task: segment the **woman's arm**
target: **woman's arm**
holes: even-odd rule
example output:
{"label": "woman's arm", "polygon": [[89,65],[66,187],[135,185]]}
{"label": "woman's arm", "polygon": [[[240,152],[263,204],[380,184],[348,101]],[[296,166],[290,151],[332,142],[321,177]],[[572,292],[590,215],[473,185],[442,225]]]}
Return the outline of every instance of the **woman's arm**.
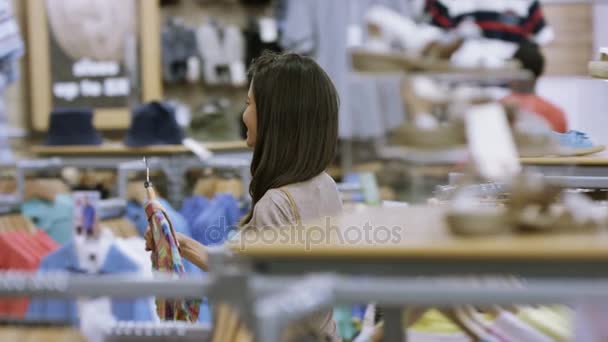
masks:
{"label": "woman's arm", "polygon": [[178,241],[180,248],[180,252],[183,257],[204,271],[208,271],[208,254],[205,246],[194,240],[180,233],[176,233]]}

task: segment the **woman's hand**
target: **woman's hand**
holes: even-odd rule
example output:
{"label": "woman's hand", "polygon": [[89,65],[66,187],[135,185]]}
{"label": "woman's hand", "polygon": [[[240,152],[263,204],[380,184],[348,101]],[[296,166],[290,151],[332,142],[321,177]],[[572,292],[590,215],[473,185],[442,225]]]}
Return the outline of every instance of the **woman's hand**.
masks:
{"label": "woman's hand", "polygon": [[[179,251],[182,257],[188,260],[198,267],[205,271],[208,271],[208,256],[206,248],[201,244],[194,240],[180,233],[176,233],[177,243],[179,247]],[[154,245],[151,230],[148,228],[144,235],[146,251],[151,251],[154,249]]]}
{"label": "woman's hand", "polygon": [[145,250],[148,251],[152,251],[154,246],[152,234],[151,229],[148,227],[144,235],[145,245]]}

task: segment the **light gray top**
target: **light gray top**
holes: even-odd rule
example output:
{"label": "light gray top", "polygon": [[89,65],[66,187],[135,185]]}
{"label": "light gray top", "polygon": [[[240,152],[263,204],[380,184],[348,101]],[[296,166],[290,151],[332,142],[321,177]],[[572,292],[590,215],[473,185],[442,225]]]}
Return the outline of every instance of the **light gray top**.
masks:
{"label": "light gray top", "polygon": [[[342,211],[342,202],[335,182],[327,173],[323,172],[317,176],[307,181],[288,185],[279,189],[274,189],[268,190],[264,196],[259,200],[254,209],[251,225],[257,228],[286,226],[298,223],[298,217],[300,222],[305,222],[322,218],[335,216]],[[292,205],[289,196],[293,199],[295,207]]]}
{"label": "light gray top", "polygon": [[[327,173],[323,173],[307,181],[293,184],[277,189],[271,189],[259,200],[255,207],[250,225],[256,229],[270,229],[278,227],[290,226],[299,223],[334,216],[342,212],[342,202],[335,182]],[[335,323],[332,318],[332,311],[317,314],[306,321],[293,324],[288,334],[298,334],[313,331],[320,332],[332,337],[333,341],[338,341]],[[292,340],[289,336],[284,340]]]}

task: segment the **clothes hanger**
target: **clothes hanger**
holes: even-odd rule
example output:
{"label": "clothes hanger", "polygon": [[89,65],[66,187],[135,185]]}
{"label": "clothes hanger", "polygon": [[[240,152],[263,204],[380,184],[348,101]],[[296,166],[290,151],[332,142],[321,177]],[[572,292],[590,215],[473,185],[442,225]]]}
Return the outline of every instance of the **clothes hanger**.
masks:
{"label": "clothes hanger", "polygon": [[[128,182],[127,187],[127,200],[135,202],[142,206],[144,206],[148,200],[155,200],[160,196],[155,189],[152,189],[152,182],[150,182],[150,172],[147,159],[144,156],[143,161],[146,166],[146,177],[144,181],[144,187],[142,188],[140,181],[132,181]],[[150,196],[151,192],[153,193],[152,198]],[[149,184],[149,188],[148,188],[146,184]]]}
{"label": "clothes hanger", "polygon": [[122,227],[122,219],[108,219],[110,220],[105,220],[101,221],[102,226],[106,228],[112,232],[115,237],[124,238],[125,238],[125,234]]}
{"label": "clothes hanger", "polygon": [[69,193],[70,191],[68,187],[61,179],[57,178],[32,178],[26,180],[25,185],[24,196],[24,200],[35,199],[40,199],[52,202],[55,200],[56,195]]}
{"label": "clothes hanger", "polygon": [[125,238],[137,237],[139,235],[135,227],[132,222],[127,219],[123,217],[123,218],[120,219],[120,223],[122,227],[122,230]]}
{"label": "clothes hanger", "polygon": [[483,340],[486,334],[483,331],[483,329],[473,322],[462,312],[457,308],[440,308],[439,311],[451,321],[455,324],[469,337],[474,341]]}
{"label": "clothes hanger", "polygon": [[27,218],[22,215],[15,210],[14,212],[6,214],[0,216],[0,232],[7,232],[15,230],[20,230],[26,231],[32,233],[37,230],[33,223]]}
{"label": "clothes hanger", "polygon": [[15,216],[11,215],[8,215],[3,218],[3,219],[6,231],[9,232],[13,232],[20,229],[15,225],[15,220],[12,218]]}
{"label": "clothes hanger", "polygon": [[225,331],[228,317],[229,313],[225,304],[219,304],[216,309],[215,316],[215,323],[213,335],[212,342],[226,342]]}
{"label": "clothes hanger", "polygon": [[238,313],[233,308],[226,304],[218,304],[216,311],[216,318],[212,342],[253,342],[253,336],[245,324],[240,321]]}
{"label": "clothes hanger", "polygon": [[0,179],[0,193],[4,194],[8,194],[16,192],[17,188],[17,185],[15,180],[11,178],[7,179],[2,178],[4,179]]}
{"label": "clothes hanger", "polygon": [[253,336],[245,324],[241,323],[235,338],[235,342],[253,342]]}
{"label": "clothes hanger", "polygon": [[[499,332],[494,329],[491,321],[490,321],[480,313],[478,309],[471,305],[467,305],[462,307],[464,314],[475,323],[484,329],[484,331],[494,337],[499,341],[508,341],[508,339]],[[510,284],[501,278],[495,279],[494,278],[487,280],[484,278],[473,278],[471,281],[475,284],[482,284],[487,281],[494,283],[498,282],[500,286],[512,287]],[[502,310],[499,306],[494,305],[485,311],[488,312],[495,318],[499,315]]]}
{"label": "clothes hanger", "polygon": [[476,338],[481,341],[488,342],[505,342],[500,340],[495,336],[488,331],[487,331],[485,326],[472,316],[469,311],[467,311],[466,307],[460,307],[455,309],[456,316],[460,319],[462,323],[468,327]]}
{"label": "clothes hanger", "polygon": [[21,219],[18,215],[11,215],[7,217],[7,218],[9,222],[12,226],[13,230],[17,231],[26,232],[28,229],[28,227],[24,225],[25,221]]}
{"label": "clothes hanger", "polygon": [[213,198],[216,192],[217,184],[219,182],[219,178],[214,175],[209,176],[204,176],[203,178],[199,178],[196,183],[194,189],[193,194],[209,198]]}
{"label": "clothes hanger", "polygon": [[227,335],[226,338],[226,342],[234,342],[237,334],[237,328],[239,324],[239,321],[238,316],[234,310],[232,308],[228,307],[229,317],[228,315],[226,331]]}
{"label": "clothes hanger", "polygon": [[220,193],[226,193],[230,194],[235,198],[241,198],[243,193],[243,186],[242,182],[238,179],[233,177],[234,178],[222,179],[219,180],[216,185],[215,194]]}
{"label": "clothes hanger", "polygon": [[493,336],[500,342],[506,342],[510,340],[498,332],[492,327],[492,323],[484,317],[472,306],[466,306],[462,308],[466,315],[467,314],[469,318],[483,328],[485,332]]}
{"label": "clothes hanger", "polygon": [[128,186],[127,187],[127,200],[136,202],[140,205],[144,205],[146,201],[146,193],[145,189],[141,187],[141,183],[137,182],[129,182]]}
{"label": "clothes hanger", "polygon": [[[441,313],[457,325],[465,334],[475,341],[481,339],[469,326],[475,324],[457,314],[454,309],[438,309]],[[415,324],[424,314],[428,308],[416,308],[408,311],[408,319],[407,326],[408,328]],[[374,330],[369,339],[369,341],[376,342],[381,342],[384,338],[384,321],[381,321],[375,325]]]}
{"label": "clothes hanger", "polygon": [[115,225],[117,232],[118,236],[122,238],[129,238],[138,236],[137,230],[136,229],[132,223],[127,219],[123,217],[124,218],[119,218],[114,220],[113,224]]}
{"label": "clothes hanger", "polygon": [[[457,313],[462,315],[473,324],[481,329],[482,329],[483,333],[488,335],[491,337],[496,337],[498,342],[504,342],[504,340],[492,332],[491,324],[484,319],[477,309],[470,305],[465,305],[458,308]],[[472,284],[472,286],[477,286],[485,282],[483,278],[473,278],[469,280]],[[482,338],[486,341],[486,335]]]}

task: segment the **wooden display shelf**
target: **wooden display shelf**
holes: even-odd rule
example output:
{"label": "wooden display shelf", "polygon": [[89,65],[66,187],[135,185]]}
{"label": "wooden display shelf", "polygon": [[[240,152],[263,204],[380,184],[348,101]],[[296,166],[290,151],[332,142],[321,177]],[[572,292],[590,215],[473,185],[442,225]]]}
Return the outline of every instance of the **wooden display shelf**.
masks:
{"label": "wooden display shelf", "polygon": [[[90,156],[111,155],[117,155],[124,156],[135,155],[139,156],[144,155],[158,155],[181,154],[188,154],[192,153],[188,148],[183,145],[161,145],[142,147],[130,147],[120,143],[105,143],[101,145],[49,146],[34,146],[29,150],[34,154],[41,156],[82,155]],[[211,151],[220,152],[218,151],[242,150],[247,148],[245,141],[228,141],[226,142],[215,142],[203,143],[202,145]]]}
{"label": "wooden display shelf", "polygon": [[596,166],[608,166],[608,156],[581,156],[579,157],[542,157],[520,158],[521,164],[534,165],[573,165]]}
{"label": "wooden display shelf", "polygon": [[[270,239],[274,235],[262,230],[244,232],[241,241],[230,242],[231,249],[240,254],[254,259],[275,260],[297,259],[384,260],[403,260],[407,259],[428,260],[531,260],[541,261],[608,259],[608,232],[603,231],[581,234],[555,234],[513,235],[466,238],[452,235],[444,219],[444,209],[436,206],[416,206],[407,208],[373,207],[361,207],[348,209],[340,216],[331,220],[333,230],[326,229],[325,219],[304,225],[302,234],[298,235],[298,229],[289,227],[277,234],[277,240]],[[365,241],[365,228],[371,236],[380,236],[378,231],[391,232],[388,241],[378,238],[373,241]],[[297,236],[310,237],[317,237],[321,242],[310,240],[299,241]],[[359,236],[363,236],[357,242],[351,240]],[[400,228],[399,234],[393,233]],[[371,229],[364,226],[369,223]],[[338,236],[345,238],[342,242]]]}

